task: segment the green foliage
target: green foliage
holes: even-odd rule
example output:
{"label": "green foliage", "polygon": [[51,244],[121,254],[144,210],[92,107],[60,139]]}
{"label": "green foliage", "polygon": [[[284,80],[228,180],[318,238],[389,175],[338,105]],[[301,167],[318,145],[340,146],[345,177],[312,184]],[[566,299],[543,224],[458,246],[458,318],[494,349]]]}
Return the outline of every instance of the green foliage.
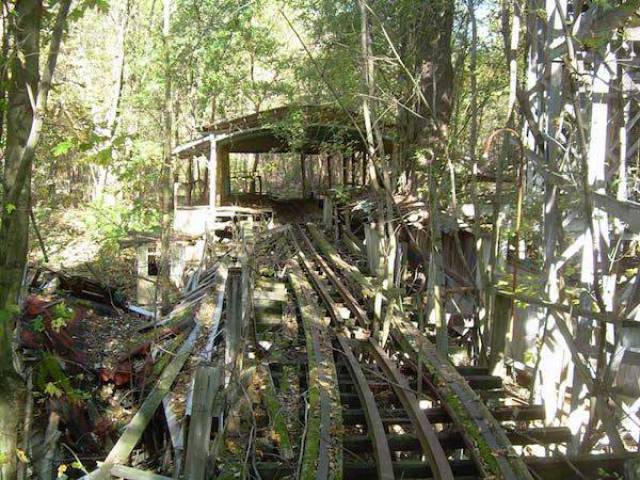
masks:
{"label": "green foliage", "polygon": [[15,304],[11,304],[4,308],[5,309],[0,309],[0,325],[4,324],[4,323],[12,321],[20,312],[20,308]]}
{"label": "green foliage", "polygon": [[73,148],[74,144],[72,140],[65,140],[54,146],[54,147],[51,151],[55,158],[66,154]]}
{"label": "green foliage", "polygon": [[72,401],[79,401],[88,397],[87,393],[73,387],[69,378],[64,372],[62,366],[62,360],[53,354],[44,352],[37,368],[34,384],[44,394],[53,397],[58,398],[66,395]]}
{"label": "green foliage", "polygon": [[52,309],[52,315],[51,326],[55,332],[59,332],[63,328],[65,328],[73,317],[74,316],[74,312],[72,308],[66,306],[65,301],[55,305]]}
{"label": "green foliage", "polygon": [[38,315],[38,316],[31,320],[30,325],[31,329],[36,332],[43,332],[45,329],[44,318],[40,315]]}

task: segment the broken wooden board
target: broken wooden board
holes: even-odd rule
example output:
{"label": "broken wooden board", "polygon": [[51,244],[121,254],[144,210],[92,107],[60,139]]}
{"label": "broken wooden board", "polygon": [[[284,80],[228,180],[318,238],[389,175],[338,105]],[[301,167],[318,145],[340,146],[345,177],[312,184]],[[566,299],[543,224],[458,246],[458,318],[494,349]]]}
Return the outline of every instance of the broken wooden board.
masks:
{"label": "broken wooden board", "polygon": [[205,478],[205,473],[209,456],[209,446],[213,416],[213,403],[221,384],[221,374],[220,369],[202,365],[196,368],[193,392],[193,401],[191,418],[189,422],[189,430],[185,464],[185,478],[192,480],[201,480]]}
{"label": "broken wooden board", "polygon": [[200,330],[197,324],[191,332],[169,365],[165,368],[156,384],[125,429],[122,435],[109,453],[102,466],[88,475],[90,479],[108,479],[112,467],[117,464],[124,464],[135,447],[163,399],[169,392],[173,383],[190,355]]}

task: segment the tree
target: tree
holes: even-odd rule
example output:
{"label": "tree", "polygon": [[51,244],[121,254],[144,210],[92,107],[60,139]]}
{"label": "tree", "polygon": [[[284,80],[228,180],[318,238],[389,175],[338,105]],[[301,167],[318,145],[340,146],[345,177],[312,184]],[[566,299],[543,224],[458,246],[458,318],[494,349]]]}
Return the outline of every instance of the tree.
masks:
{"label": "tree", "polygon": [[1,205],[0,245],[4,246],[0,252],[0,461],[0,472],[4,478],[13,478],[15,471],[15,450],[17,435],[17,426],[23,391],[20,378],[13,368],[12,342],[13,318],[20,294],[27,253],[31,185],[30,181],[32,165],[46,110],[47,100],[68,16],[71,0],[63,0],[60,4],[50,41],[48,57],[43,73],[39,75],[39,57],[42,4],[37,0],[22,0],[15,3],[14,24],[11,28],[14,48],[8,92],[7,143],[5,154],[3,196]]}

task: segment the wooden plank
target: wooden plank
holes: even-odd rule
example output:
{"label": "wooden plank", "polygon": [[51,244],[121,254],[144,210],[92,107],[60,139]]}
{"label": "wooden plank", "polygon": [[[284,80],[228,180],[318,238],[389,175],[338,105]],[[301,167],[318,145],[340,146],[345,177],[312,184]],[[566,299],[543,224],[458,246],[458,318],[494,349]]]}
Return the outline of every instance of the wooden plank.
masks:
{"label": "wooden plank", "polygon": [[89,478],[105,480],[109,478],[111,469],[114,465],[125,463],[141,437],[163,399],[168,393],[190,354],[200,330],[200,326],[196,325],[171,362],[163,371],[158,381],[125,429],[123,433],[108,455],[101,467],[90,473]]}
{"label": "wooden plank", "polygon": [[128,480],[172,480],[171,477],[167,477],[150,472],[122,465],[114,465],[111,469],[111,476],[122,478]]}
{"label": "wooden plank", "polygon": [[227,261],[223,260],[220,264],[217,276],[216,277],[216,284],[214,288],[214,293],[216,296],[216,306],[212,318],[212,325],[210,329],[208,339],[205,347],[200,356],[207,361],[211,361],[215,343],[220,331],[220,325],[222,314],[227,283],[228,273]]}
{"label": "wooden plank", "polygon": [[213,403],[221,384],[221,372],[215,367],[200,365],[196,370],[194,383],[192,413],[189,425],[189,430],[185,464],[185,478],[192,480],[204,480],[209,452],[209,446],[212,423],[212,415]]}
{"label": "wooden plank", "polygon": [[225,325],[225,340],[226,344],[225,355],[226,374],[225,385],[227,385],[238,364],[242,335],[242,279],[240,270],[235,268],[229,270],[227,290],[227,311]]}
{"label": "wooden plank", "polygon": [[175,450],[182,450],[184,447],[184,433],[182,423],[178,418],[172,405],[173,405],[172,395],[168,394],[162,401],[163,407],[172,445]]}

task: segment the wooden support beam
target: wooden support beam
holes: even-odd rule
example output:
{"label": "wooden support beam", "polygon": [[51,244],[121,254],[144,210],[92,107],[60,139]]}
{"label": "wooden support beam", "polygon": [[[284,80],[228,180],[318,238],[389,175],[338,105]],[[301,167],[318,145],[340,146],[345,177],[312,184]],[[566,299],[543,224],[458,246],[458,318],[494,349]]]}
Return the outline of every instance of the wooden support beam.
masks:
{"label": "wooden support beam", "polygon": [[307,194],[306,177],[306,159],[305,154],[301,152],[300,155],[301,178],[302,192],[302,198],[306,198]]}
{"label": "wooden support beam", "polygon": [[378,230],[374,224],[365,224],[364,228],[365,232],[366,246],[366,254],[370,273],[373,275],[377,275],[380,265],[381,256],[380,247],[381,239]]}
{"label": "wooden support beam", "polygon": [[218,205],[224,205],[229,197],[231,188],[230,183],[230,160],[229,147],[219,147],[217,150],[217,165],[218,169],[216,177],[217,177]]}
{"label": "wooden support beam", "polygon": [[342,183],[343,187],[347,187],[349,183],[349,175],[348,160],[348,156],[342,152],[341,156],[342,164]]}
{"label": "wooden support beam", "polygon": [[194,384],[192,413],[189,425],[189,431],[185,464],[185,478],[192,480],[204,480],[209,454],[209,447],[212,424],[212,413],[214,400],[220,388],[222,377],[220,369],[213,367],[201,365],[196,369]]}
{"label": "wooden support beam", "polygon": [[241,351],[242,333],[242,276],[239,268],[229,269],[227,292],[227,313],[225,325],[226,330],[225,335],[226,344],[225,357],[225,370],[226,372],[225,385],[228,385],[230,379],[237,366],[239,356]]}
{"label": "wooden support beam", "polygon": [[356,175],[356,156],[355,152],[352,152],[350,156],[351,177],[351,187],[355,187],[357,182]]}
{"label": "wooden support beam", "polygon": [[327,167],[327,175],[328,189],[331,189],[333,186],[333,164],[332,159],[333,161],[332,155],[328,154],[326,159]]}
{"label": "wooden support beam", "polygon": [[323,206],[323,219],[324,229],[331,230],[333,226],[333,221],[334,199],[328,195],[324,197]]}
{"label": "wooden support beam", "polygon": [[219,204],[218,200],[217,183],[218,166],[217,161],[217,143],[214,135],[209,135],[210,147],[208,165],[207,171],[209,191],[209,206],[214,209]]}
{"label": "wooden support beam", "polygon": [[515,294],[510,291],[498,289],[496,294],[505,296],[526,304],[540,306],[558,312],[573,314],[574,315],[589,318],[601,322],[609,323],[628,322],[635,322],[635,320],[628,318],[616,318],[612,315],[604,314],[600,312],[595,312],[589,311],[570,305],[561,304],[548,301],[522,294]]}
{"label": "wooden support beam", "polygon": [[504,358],[506,353],[507,343],[508,328],[513,300],[500,295],[496,295],[493,314],[490,320],[490,348],[489,365],[494,375],[502,375],[506,372],[501,371],[504,367]]}
{"label": "wooden support beam", "polygon": [[361,152],[361,169],[362,175],[361,173],[362,181],[362,186],[365,186],[367,182],[367,171],[368,155],[366,151]]}

